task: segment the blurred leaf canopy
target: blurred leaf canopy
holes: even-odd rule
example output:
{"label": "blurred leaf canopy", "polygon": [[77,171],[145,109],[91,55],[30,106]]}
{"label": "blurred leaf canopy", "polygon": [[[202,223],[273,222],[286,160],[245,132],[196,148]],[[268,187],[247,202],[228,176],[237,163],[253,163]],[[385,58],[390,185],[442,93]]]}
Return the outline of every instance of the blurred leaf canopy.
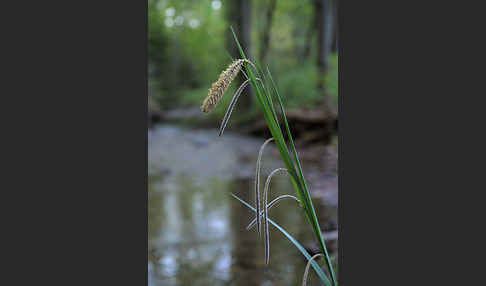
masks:
{"label": "blurred leaf canopy", "polygon": [[[182,106],[199,106],[212,82],[217,79],[219,74],[231,61],[225,41],[229,28],[230,22],[225,13],[225,5],[231,5],[232,1],[210,0],[148,0],[148,37],[149,93],[163,109],[167,109]],[[272,21],[269,27],[269,44],[265,61],[271,69],[286,103],[291,107],[314,106],[323,100],[324,96],[329,95],[337,102],[338,87],[337,82],[337,55],[331,52],[328,57],[329,64],[324,78],[325,94],[315,87],[319,76],[316,65],[317,49],[314,22],[315,7],[312,0],[297,1],[291,0],[249,0],[251,4],[251,23],[250,27],[251,49],[254,60],[259,61],[262,42],[262,35],[268,25],[268,14],[272,13]]]}

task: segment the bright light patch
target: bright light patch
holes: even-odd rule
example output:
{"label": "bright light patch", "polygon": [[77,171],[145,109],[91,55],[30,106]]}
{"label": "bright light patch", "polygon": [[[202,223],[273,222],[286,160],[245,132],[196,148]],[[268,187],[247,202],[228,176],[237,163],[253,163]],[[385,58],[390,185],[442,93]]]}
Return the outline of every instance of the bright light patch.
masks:
{"label": "bright light patch", "polygon": [[158,2],[156,6],[158,10],[163,10],[164,6],[165,8],[166,3],[162,2]]}
{"label": "bright light patch", "polygon": [[214,2],[213,0],[211,4],[213,9],[215,10],[219,10],[221,8],[221,4],[222,5],[220,0],[215,0]]}
{"label": "bright light patch", "polygon": [[182,25],[184,21],[184,18],[181,16],[177,16],[175,19],[175,24],[178,25]]}
{"label": "bright light patch", "polygon": [[170,7],[165,10],[165,14],[167,17],[171,17],[175,15],[175,9],[172,7]]}
{"label": "bright light patch", "polygon": [[200,25],[200,21],[196,19],[191,19],[189,22],[189,26],[194,29],[199,27]]}

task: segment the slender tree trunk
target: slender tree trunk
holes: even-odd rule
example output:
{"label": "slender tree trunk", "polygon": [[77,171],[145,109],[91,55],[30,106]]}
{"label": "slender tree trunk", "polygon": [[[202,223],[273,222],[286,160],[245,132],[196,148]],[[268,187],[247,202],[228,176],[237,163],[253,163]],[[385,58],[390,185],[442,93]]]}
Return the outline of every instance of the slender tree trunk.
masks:
{"label": "slender tree trunk", "polygon": [[305,62],[309,57],[311,52],[311,48],[313,36],[315,31],[316,31],[317,25],[317,15],[316,4],[315,2],[319,0],[314,0],[314,13],[312,17],[312,20],[306,32],[305,36],[305,40],[304,47],[302,52],[301,59],[300,58],[301,63]]}
{"label": "slender tree trunk", "polygon": [[317,33],[317,61],[318,77],[317,88],[324,97],[325,107],[330,108],[328,95],[325,88],[324,79],[328,69],[328,61],[331,48],[332,36],[332,25],[333,21],[332,12],[331,6],[332,4],[330,0],[316,0],[315,3],[316,23]]}
{"label": "slender tree trunk", "polygon": [[333,53],[337,53],[338,51],[338,10],[337,8],[338,4],[338,0],[333,0],[333,5],[332,9],[333,15],[333,33],[332,46],[331,50]]}
{"label": "slender tree trunk", "polygon": [[[245,53],[249,59],[253,59],[251,48],[251,1],[245,0],[233,0],[224,2],[226,17],[229,25],[232,26]],[[244,109],[250,109],[253,99],[253,91],[248,86],[243,92],[238,102],[239,108]],[[240,54],[237,45],[234,40],[231,30],[228,28],[227,39],[227,49],[233,58],[240,58]],[[235,80],[234,84],[238,86],[243,83],[244,79],[240,74]]]}
{"label": "slender tree trunk", "polygon": [[[324,132],[329,135],[332,128],[331,122],[332,122],[331,118],[335,118],[336,114],[334,105],[330,96],[327,92],[324,81],[329,65],[328,61],[332,45],[333,31],[332,25],[333,21],[332,4],[331,0],[317,0],[315,3],[316,23],[317,33],[317,61],[316,61],[318,73],[318,79],[317,86],[318,92],[322,94],[323,98],[322,106],[321,107],[326,115],[327,119],[325,122]],[[328,137],[324,144],[330,144],[330,139]]]}
{"label": "slender tree trunk", "polygon": [[270,33],[273,20],[273,17],[276,6],[276,0],[270,0],[268,5],[265,10],[265,16],[264,18],[266,19],[264,29],[263,27],[262,39],[262,43],[260,47],[260,61],[263,66],[267,65],[266,64],[266,57],[268,53],[268,51],[270,47]]}
{"label": "slender tree trunk", "polygon": [[[317,67],[321,77],[325,75],[327,71],[328,65],[328,58],[330,50],[330,46],[332,35],[332,18],[330,0],[317,0],[315,3],[316,8],[315,11],[316,15],[317,41]],[[318,87],[319,89],[323,89],[324,85],[322,81],[320,81]]]}

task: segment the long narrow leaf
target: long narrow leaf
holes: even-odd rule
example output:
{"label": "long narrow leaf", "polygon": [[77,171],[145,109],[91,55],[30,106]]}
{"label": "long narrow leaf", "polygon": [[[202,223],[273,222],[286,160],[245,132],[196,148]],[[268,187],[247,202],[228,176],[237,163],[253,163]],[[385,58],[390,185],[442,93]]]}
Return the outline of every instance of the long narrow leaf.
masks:
{"label": "long narrow leaf", "polygon": [[[287,198],[291,198],[300,203],[300,201],[295,196],[289,195],[282,195],[280,196],[279,196],[273,200],[268,204],[268,210],[269,210],[280,201]],[[255,219],[253,219],[247,227],[246,229],[249,230],[257,223],[256,217]],[[259,220],[261,220],[263,216],[263,212],[261,211],[260,213]]]}
{"label": "long narrow leaf", "polygon": [[[271,219],[267,220],[282,233],[289,241],[293,243],[296,247],[304,256],[307,260],[311,260],[311,256],[299,242],[295,239],[286,231]],[[326,276],[324,272],[320,267],[317,262],[313,260],[312,262],[312,266],[323,283],[327,286],[331,286],[330,281]],[[237,199],[238,201],[250,209],[250,210],[255,211],[255,209],[250,205],[248,203],[241,199],[237,196],[233,194],[231,194],[233,198]]]}
{"label": "long narrow leaf", "polygon": [[[283,160],[291,176],[291,180],[294,187],[297,185],[297,173],[290,157],[290,155],[284,140],[282,131],[277,123],[277,118],[273,114],[270,107],[268,106],[267,101],[256,81],[255,77],[250,69],[247,68],[248,73],[248,77],[253,87],[256,92],[256,96],[262,108],[266,122],[272,135],[275,139],[276,144],[279,150]],[[240,54],[243,59],[247,59],[247,58],[244,52],[232,27],[231,28],[232,33],[239,50]],[[297,192],[301,200],[302,202],[302,194],[299,192]]]}

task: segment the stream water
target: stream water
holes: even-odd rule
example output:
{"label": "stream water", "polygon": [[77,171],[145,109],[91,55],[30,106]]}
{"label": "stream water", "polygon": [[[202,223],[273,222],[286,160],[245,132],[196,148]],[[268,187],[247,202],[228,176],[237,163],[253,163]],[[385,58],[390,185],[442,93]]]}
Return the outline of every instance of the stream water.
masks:
{"label": "stream water", "polygon": [[[218,138],[216,129],[193,130],[171,125],[159,125],[149,132],[148,160],[149,180],[149,201],[148,226],[149,246],[148,277],[149,285],[300,285],[306,262],[302,255],[287,238],[270,225],[270,264],[265,267],[263,240],[258,238],[255,228],[247,232],[246,225],[254,218],[254,213],[245,206],[230,196],[232,192],[254,206],[253,181],[255,163],[259,148],[265,139],[247,137],[228,132]],[[296,202],[292,200],[284,200],[270,211],[270,217],[285,229],[301,243],[314,242],[312,230]],[[276,175],[272,181],[269,200],[281,194],[294,194],[289,179],[283,175]],[[274,147],[264,150],[262,182],[270,171],[283,165]],[[334,217],[335,210],[320,204],[318,200],[315,202],[318,213],[325,213],[327,217]],[[319,285],[315,273],[311,272],[308,285]]]}

